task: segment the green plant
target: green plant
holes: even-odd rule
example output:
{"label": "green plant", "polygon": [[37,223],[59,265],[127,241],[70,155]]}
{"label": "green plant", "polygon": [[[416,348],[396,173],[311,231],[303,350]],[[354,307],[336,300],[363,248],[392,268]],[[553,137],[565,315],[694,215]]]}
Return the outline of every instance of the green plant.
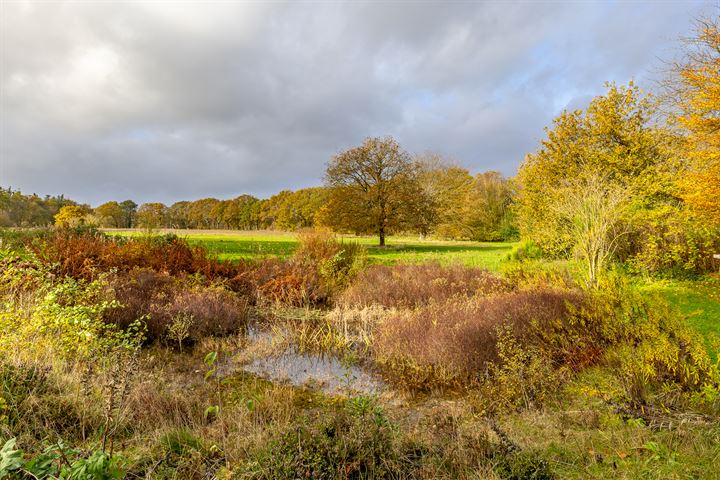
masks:
{"label": "green plant", "polygon": [[168,327],[168,332],[167,334],[170,340],[172,340],[178,344],[178,347],[181,352],[183,351],[183,343],[190,335],[190,329],[193,324],[194,318],[192,314],[181,313],[173,317],[172,322]]}
{"label": "green plant", "polygon": [[[204,419],[208,422],[219,419],[222,436],[223,452],[227,452],[227,437],[225,420],[223,414],[223,398],[221,381],[217,374],[217,364],[218,354],[215,350],[207,354],[204,358],[204,362],[207,368],[204,379],[208,381],[212,379],[213,391],[216,403],[207,406],[203,414]],[[229,467],[229,462],[227,456],[225,458],[226,467]]]}
{"label": "green plant", "polygon": [[299,418],[289,430],[275,434],[268,444],[255,450],[242,467],[242,474],[245,478],[266,479],[288,479],[297,478],[338,479],[385,478],[409,471],[413,467],[402,463],[402,450],[396,439],[393,426],[378,407],[369,398],[349,399],[345,407],[331,414],[317,418]]}
{"label": "green plant", "polygon": [[98,450],[86,454],[80,450],[65,447],[61,442],[51,445],[38,455],[26,460],[22,450],[15,449],[16,439],[12,438],[6,442],[0,451],[0,478],[18,479],[29,478],[58,478],[64,480],[119,480],[125,478],[126,469],[124,458],[110,455]]}
{"label": "green plant", "polygon": [[514,261],[534,260],[542,258],[543,253],[542,249],[537,244],[530,240],[525,240],[514,246],[510,252],[506,255],[506,259]]}
{"label": "green plant", "polygon": [[208,353],[203,360],[207,368],[204,379],[207,381],[211,379],[214,379],[215,392],[217,396],[217,404],[214,404],[207,407],[204,412],[204,416],[205,420],[209,420],[218,416],[220,412],[221,397],[219,389],[219,382],[217,376],[217,368],[216,364],[217,358],[217,352],[213,351]]}

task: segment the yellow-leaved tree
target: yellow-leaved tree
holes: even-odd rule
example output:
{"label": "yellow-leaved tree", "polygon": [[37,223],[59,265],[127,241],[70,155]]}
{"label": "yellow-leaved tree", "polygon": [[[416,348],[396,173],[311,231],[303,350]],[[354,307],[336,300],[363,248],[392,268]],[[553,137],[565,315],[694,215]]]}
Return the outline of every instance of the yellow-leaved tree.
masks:
{"label": "yellow-leaved tree", "polygon": [[682,198],[700,217],[714,224],[720,224],[720,22],[717,17],[697,20],[694,36],[685,40],[684,57],[673,65],[671,77],[667,83],[670,102],[673,109],[673,120],[687,132],[686,152],[689,162],[689,171],[679,182]]}
{"label": "yellow-leaved tree", "polygon": [[594,98],[585,111],[562,112],[554,121],[553,127],[546,129],[547,135],[536,152],[528,155],[518,171],[517,182],[519,190],[515,208],[522,238],[536,242],[546,254],[561,255],[573,252],[578,240],[573,232],[565,227],[566,219],[560,215],[555,206],[566,203],[567,185],[587,176],[601,176],[609,189],[620,188],[633,199],[631,211],[644,222],[652,218],[676,214],[671,205],[677,204],[675,180],[680,169],[674,154],[676,137],[655,122],[656,102],[653,97],[643,94],[633,82],[626,86],[608,84],[606,94]]}
{"label": "yellow-leaved tree", "polygon": [[84,205],[66,205],[61,208],[58,213],[54,216],[55,224],[61,227],[76,227],[88,223],[88,218],[91,212],[90,208]]}

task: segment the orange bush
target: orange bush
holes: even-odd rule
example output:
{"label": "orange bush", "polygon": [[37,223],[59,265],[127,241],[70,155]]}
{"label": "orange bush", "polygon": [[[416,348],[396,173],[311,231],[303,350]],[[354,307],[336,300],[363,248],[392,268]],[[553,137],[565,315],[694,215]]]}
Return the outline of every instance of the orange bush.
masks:
{"label": "orange bush", "polygon": [[258,264],[253,272],[247,278],[254,287],[255,301],[262,304],[279,303],[291,306],[304,306],[323,303],[326,299],[326,295],[321,287],[319,274],[317,268],[312,265],[291,261],[285,261],[277,259],[271,259]]}
{"label": "orange bush", "polygon": [[85,279],[93,279],[100,273],[115,269],[119,271],[129,271],[135,268],[147,268],[172,275],[187,274],[200,274],[212,281],[222,281],[235,290],[240,291],[248,288],[244,275],[251,266],[248,262],[233,263],[210,258],[202,246],[191,246],[184,240],[173,235],[154,237],[125,239],[105,236],[99,232],[58,229],[45,238],[33,240],[28,246],[42,264],[55,267],[60,275]]}

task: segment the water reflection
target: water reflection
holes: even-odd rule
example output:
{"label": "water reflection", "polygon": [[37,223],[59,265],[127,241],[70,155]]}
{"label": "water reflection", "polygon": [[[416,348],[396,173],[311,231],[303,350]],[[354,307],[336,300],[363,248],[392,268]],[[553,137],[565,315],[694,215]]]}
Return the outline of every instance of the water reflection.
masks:
{"label": "water reflection", "polygon": [[[292,344],[278,352],[275,348],[269,348],[266,354],[252,355],[248,361],[242,362],[235,367],[274,382],[288,383],[292,385],[313,388],[331,395],[377,395],[386,390],[386,385],[380,378],[358,365],[342,359],[334,355],[305,352],[301,352]],[[272,345],[280,340],[274,333],[255,324],[248,327],[248,350],[260,344]],[[264,352],[260,347],[256,352]]]}

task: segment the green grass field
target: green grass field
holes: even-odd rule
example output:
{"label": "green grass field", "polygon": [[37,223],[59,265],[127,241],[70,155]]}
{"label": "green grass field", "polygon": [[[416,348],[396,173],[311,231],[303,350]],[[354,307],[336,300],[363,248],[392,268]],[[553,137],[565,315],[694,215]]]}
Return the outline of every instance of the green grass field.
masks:
{"label": "green grass field", "polygon": [[644,286],[645,290],[659,293],[670,303],[677,307],[691,325],[697,329],[705,338],[706,345],[713,358],[717,360],[717,353],[720,347],[720,297],[720,278],[709,277],[704,280],[696,281],[653,281]]}
{"label": "green grass field", "polygon": [[[486,243],[463,241],[448,241],[410,237],[388,237],[386,247],[377,247],[377,237],[368,237],[344,236],[342,240],[357,242],[367,247],[369,260],[373,263],[392,264],[400,262],[418,262],[436,261],[443,263],[456,263],[496,270],[514,244],[505,242]],[[186,230],[161,230],[157,233],[174,233],[194,244],[202,244],[213,254],[224,260],[235,260],[276,256],[285,257],[291,255],[297,245],[297,238],[295,234],[282,232],[230,231],[216,230],[208,231]],[[143,235],[148,233],[140,230],[108,230],[107,233],[128,236]]]}

